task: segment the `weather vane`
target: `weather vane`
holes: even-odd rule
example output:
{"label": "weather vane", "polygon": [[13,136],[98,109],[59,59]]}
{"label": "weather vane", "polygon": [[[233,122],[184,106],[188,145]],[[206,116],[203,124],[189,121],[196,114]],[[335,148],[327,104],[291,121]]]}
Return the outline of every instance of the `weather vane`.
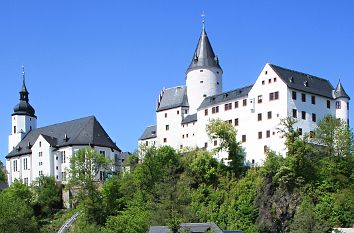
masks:
{"label": "weather vane", "polygon": [[23,81],[25,81],[25,68],[23,64],[22,65],[22,73]]}

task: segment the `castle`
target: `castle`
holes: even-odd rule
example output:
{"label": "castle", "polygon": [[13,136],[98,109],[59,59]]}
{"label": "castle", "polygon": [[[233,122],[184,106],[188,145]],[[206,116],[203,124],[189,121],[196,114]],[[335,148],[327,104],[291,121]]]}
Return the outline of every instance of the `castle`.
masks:
{"label": "castle", "polygon": [[[29,102],[29,94],[25,82],[25,75],[23,70],[23,82],[20,94],[20,102],[14,107],[14,111],[11,117],[12,121],[12,128],[9,136],[8,151],[6,158],[6,169],[8,172],[8,184],[10,185],[17,179],[28,185],[40,176],[54,176],[56,181],[65,183],[69,177],[68,170],[70,167],[70,159],[73,154],[81,148],[91,148],[111,159],[113,161],[112,170],[113,173],[119,172],[122,168],[122,164],[127,154],[122,152],[106,133],[104,129],[94,116],[92,116],[56,124],[40,128],[37,128],[37,117],[34,109]],[[104,180],[108,174],[102,170],[96,177],[97,180]]]}
{"label": "castle", "polygon": [[[214,53],[203,23],[202,31],[190,64],[186,72],[186,85],[163,89],[158,97],[156,112],[156,125],[148,126],[138,140],[138,146],[158,146],[168,145],[178,150],[186,148],[204,148],[210,151],[218,146],[220,142],[218,140],[210,141],[206,132],[206,125],[213,119],[220,119],[227,122],[235,127],[237,131],[237,141],[241,142],[246,154],[246,160],[252,164],[261,164],[265,157],[265,152],[269,149],[284,154],[285,150],[284,139],[280,137],[277,128],[282,118],[291,117],[297,119],[296,127],[303,133],[311,133],[322,118],[329,114],[348,122],[349,116],[349,102],[350,98],[339,81],[335,89],[328,80],[268,63],[264,67],[254,84],[229,91],[223,92],[222,85],[222,78],[223,72],[218,58]],[[227,159],[226,152],[215,155],[219,160]]]}

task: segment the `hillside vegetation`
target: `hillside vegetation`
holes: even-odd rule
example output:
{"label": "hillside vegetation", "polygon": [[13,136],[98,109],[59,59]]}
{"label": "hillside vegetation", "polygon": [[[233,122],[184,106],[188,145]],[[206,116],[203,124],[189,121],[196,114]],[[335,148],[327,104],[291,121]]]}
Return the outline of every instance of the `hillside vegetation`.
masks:
{"label": "hillside vegetation", "polygon": [[[353,138],[352,133],[342,121],[326,116],[312,135],[301,135],[293,126],[295,122],[291,119],[284,119],[278,129],[286,140],[287,155],[285,158],[271,151],[267,151],[267,157],[262,167],[244,167],[244,153],[240,144],[236,142],[236,132],[232,126],[220,121],[214,121],[209,124],[208,131],[211,138],[217,138],[221,141],[219,149],[211,153],[203,150],[196,150],[180,153],[169,147],[151,148],[146,149],[144,160],[141,164],[136,156],[132,156],[127,163],[131,168],[130,173],[120,174],[107,180],[101,188],[94,185],[92,168],[82,167],[75,179],[70,180],[69,185],[82,187],[75,201],[76,208],[82,211],[79,218],[70,231],[75,232],[96,232],[109,233],[113,232],[136,233],[146,232],[150,225],[168,225],[172,232],[177,232],[179,224],[183,222],[214,222],[222,229],[238,229],[247,232],[329,232],[334,227],[350,227],[354,221],[354,173]],[[27,193],[28,188],[18,182],[7,190],[0,193],[0,233],[11,227],[12,232],[50,232],[50,224],[43,224],[39,220],[51,213],[52,208],[46,208],[39,200],[39,194],[35,192]],[[229,153],[230,165],[227,166],[213,158],[212,154],[222,150]],[[96,158],[98,154],[89,157],[103,167],[107,162]],[[86,158],[79,155],[82,151],[71,159],[76,162]]]}

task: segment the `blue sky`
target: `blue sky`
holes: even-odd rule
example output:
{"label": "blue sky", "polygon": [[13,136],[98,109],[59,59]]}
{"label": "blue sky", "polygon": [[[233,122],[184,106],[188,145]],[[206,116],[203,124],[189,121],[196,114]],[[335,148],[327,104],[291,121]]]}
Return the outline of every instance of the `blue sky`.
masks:
{"label": "blue sky", "polygon": [[[340,78],[348,94],[353,97],[354,86],[352,82],[354,75],[354,1],[286,1],[282,0],[256,1],[209,1],[205,0],[153,1],[121,1],[107,0],[103,1],[79,0],[46,1],[42,0],[32,1],[5,0],[0,2],[0,104],[0,158],[3,162],[7,151],[8,136],[11,129],[11,115],[14,105],[18,103],[21,80],[21,65],[25,64],[27,87],[30,93],[30,102],[36,110],[39,127],[91,115],[95,115],[120,148],[125,151],[133,151],[136,147],[138,138],[146,126],[155,123],[155,110],[156,98],[162,88],[185,84],[185,72],[190,62],[201,31],[201,14],[203,10],[206,15],[206,30],[224,71],[223,82],[225,91],[253,83],[261,70],[267,62],[326,78],[335,86]],[[353,110],[349,110],[353,122]]]}

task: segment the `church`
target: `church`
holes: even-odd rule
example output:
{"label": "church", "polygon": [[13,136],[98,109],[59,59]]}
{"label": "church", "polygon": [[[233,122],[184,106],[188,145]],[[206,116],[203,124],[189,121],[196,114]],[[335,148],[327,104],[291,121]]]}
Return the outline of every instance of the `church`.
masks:
{"label": "church", "polygon": [[[265,158],[265,152],[270,149],[285,155],[284,139],[280,137],[277,129],[281,119],[289,117],[296,118],[296,126],[302,134],[311,134],[318,122],[328,114],[349,122],[349,102],[350,98],[339,81],[335,89],[329,80],[305,73],[267,63],[262,70],[252,85],[241,87],[228,91],[223,91],[222,84],[223,71],[218,58],[214,52],[206,32],[203,21],[202,31],[190,64],[186,72],[186,81],[185,85],[163,89],[157,98],[156,115],[156,124],[147,127],[138,140],[138,146],[158,146],[168,145],[178,150],[183,150],[187,148],[202,148],[211,151],[221,143],[217,140],[210,141],[206,132],[206,126],[213,119],[219,119],[229,123],[237,130],[237,139],[245,150],[246,154],[246,161],[250,164],[262,164]],[[227,153],[221,153],[214,156],[220,160],[227,160]]]}
{"label": "church", "polygon": [[[70,157],[77,151],[82,148],[91,148],[111,159],[113,161],[112,168],[113,174],[121,171],[123,162],[127,154],[122,152],[120,148],[113,142],[97,119],[93,116],[86,117],[65,122],[51,125],[45,127],[37,128],[37,117],[34,109],[29,102],[29,93],[26,86],[24,70],[22,87],[20,91],[20,101],[14,108],[11,118],[12,123],[11,134],[9,135],[8,152],[6,159],[6,169],[8,173],[8,185],[12,184],[16,179],[21,181],[25,184],[29,185],[40,176],[53,176],[57,182],[66,182],[69,176],[68,171],[70,167]],[[108,174],[104,171],[100,171],[96,178],[98,180],[104,180]]]}

